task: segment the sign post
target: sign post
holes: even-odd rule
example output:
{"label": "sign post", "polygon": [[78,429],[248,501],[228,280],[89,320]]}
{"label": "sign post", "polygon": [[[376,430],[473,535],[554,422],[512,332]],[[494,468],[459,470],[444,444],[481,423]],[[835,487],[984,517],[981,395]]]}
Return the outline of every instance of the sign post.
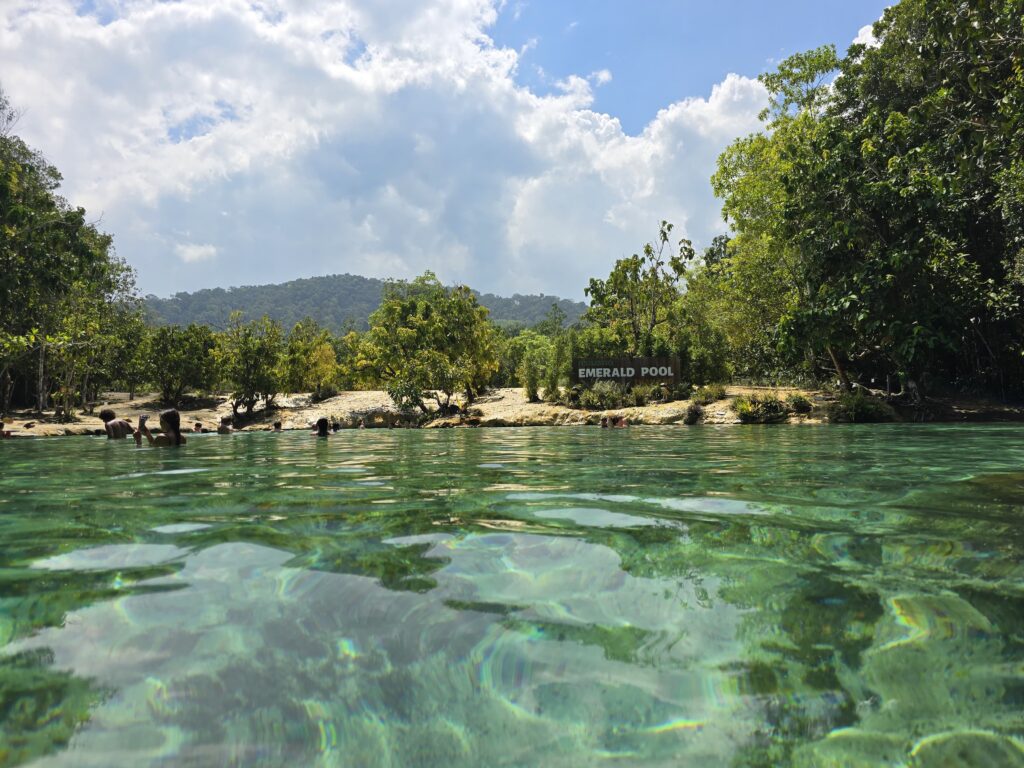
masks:
{"label": "sign post", "polygon": [[573,361],[571,379],[573,384],[591,385],[598,381],[614,381],[628,387],[640,383],[674,385],[679,383],[680,377],[679,358],[607,358],[605,359],[581,359]]}

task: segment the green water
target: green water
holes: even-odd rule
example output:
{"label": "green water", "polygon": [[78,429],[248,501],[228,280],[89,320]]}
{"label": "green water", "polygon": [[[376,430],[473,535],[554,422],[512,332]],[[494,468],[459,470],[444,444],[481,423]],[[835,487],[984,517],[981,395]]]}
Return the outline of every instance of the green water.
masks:
{"label": "green water", "polygon": [[483,766],[500,765],[871,766],[1024,765],[1024,441],[1021,426],[897,426],[345,431],[323,441],[301,433],[194,437],[184,449],[142,450],[93,438],[0,442],[0,765],[81,766]]}

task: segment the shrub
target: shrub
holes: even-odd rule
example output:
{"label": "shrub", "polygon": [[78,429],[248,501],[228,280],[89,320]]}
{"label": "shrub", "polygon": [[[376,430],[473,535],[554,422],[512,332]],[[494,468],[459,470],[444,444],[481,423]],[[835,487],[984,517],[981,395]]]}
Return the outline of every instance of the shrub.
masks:
{"label": "shrub", "polygon": [[650,388],[642,386],[636,386],[627,394],[625,400],[627,405],[638,407],[642,407],[648,404],[650,393]]}
{"label": "shrub", "polygon": [[563,391],[562,396],[559,402],[564,405],[571,408],[577,408],[581,407],[581,397],[585,390],[581,385],[573,385]]}
{"label": "shrub", "polygon": [[882,400],[865,394],[859,390],[854,392],[842,394],[829,408],[829,417],[831,421],[857,423],[888,422],[896,420],[897,416],[895,411],[889,404]]}
{"label": "shrub", "polygon": [[781,422],[786,419],[789,413],[789,406],[774,394],[757,394],[753,395],[737,397],[734,406],[741,423],[765,424]]}
{"label": "shrub", "polygon": [[809,414],[813,408],[813,404],[810,399],[803,395],[798,393],[792,393],[787,398],[787,402],[789,406],[795,413],[802,414]]}
{"label": "shrub", "polygon": [[689,425],[694,425],[699,421],[703,414],[703,408],[699,403],[691,402],[688,406],[683,421],[684,424]]}
{"label": "shrub", "polygon": [[527,353],[522,360],[518,372],[520,384],[524,388],[526,396],[529,402],[537,402],[539,399],[539,387],[541,375],[541,371],[535,355]]}
{"label": "shrub", "polygon": [[633,402],[631,392],[628,396],[624,388],[618,383],[611,381],[598,381],[589,389],[584,389],[579,393],[577,402],[579,407],[590,410],[619,408],[626,404]]}
{"label": "shrub", "polygon": [[599,410],[602,406],[599,398],[593,389],[584,389],[580,395],[578,402],[580,408],[591,410]]}
{"label": "shrub", "polygon": [[725,398],[726,393],[725,386],[721,384],[713,384],[700,387],[693,393],[692,398],[693,402],[702,405],[710,404]]}
{"label": "shrub", "polygon": [[600,407],[604,409],[610,409],[622,407],[625,403],[625,391],[623,386],[613,381],[599,381],[594,384],[591,390],[595,395],[600,403]]}
{"label": "shrub", "polygon": [[694,389],[692,384],[683,382],[675,385],[669,390],[669,400],[686,400],[690,398]]}

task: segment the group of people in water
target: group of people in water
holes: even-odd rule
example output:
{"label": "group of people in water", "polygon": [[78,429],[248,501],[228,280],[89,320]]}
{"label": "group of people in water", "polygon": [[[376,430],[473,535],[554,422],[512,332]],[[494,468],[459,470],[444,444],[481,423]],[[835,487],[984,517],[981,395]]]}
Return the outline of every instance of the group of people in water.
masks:
{"label": "group of people in water", "polygon": [[[148,414],[141,415],[138,420],[138,428],[133,427],[129,420],[117,417],[114,410],[108,408],[101,410],[99,417],[104,423],[104,431],[109,439],[126,439],[130,436],[134,438],[136,445],[141,447],[143,438],[153,447],[177,446],[187,444],[187,439],[181,427],[181,415],[174,407],[161,411],[158,416],[161,431],[155,435],[148,427]],[[218,434],[231,434],[234,430],[231,416],[223,416],[215,430],[206,429],[201,422],[195,422],[190,432],[198,434],[214,431]],[[283,426],[281,421],[274,421],[272,431],[283,432]]]}

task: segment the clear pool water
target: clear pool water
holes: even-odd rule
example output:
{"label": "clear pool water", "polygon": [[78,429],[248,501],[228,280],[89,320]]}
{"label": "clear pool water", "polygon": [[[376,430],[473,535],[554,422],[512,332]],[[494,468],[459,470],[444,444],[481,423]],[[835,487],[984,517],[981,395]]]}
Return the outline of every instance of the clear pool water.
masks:
{"label": "clear pool water", "polygon": [[0,765],[81,766],[547,766],[638,765],[735,766],[1024,765],[1024,441],[1019,425],[834,427],[345,431],[323,441],[300,433],[194,437],[183,450],[145,450],[92,438],[0,442]]}

